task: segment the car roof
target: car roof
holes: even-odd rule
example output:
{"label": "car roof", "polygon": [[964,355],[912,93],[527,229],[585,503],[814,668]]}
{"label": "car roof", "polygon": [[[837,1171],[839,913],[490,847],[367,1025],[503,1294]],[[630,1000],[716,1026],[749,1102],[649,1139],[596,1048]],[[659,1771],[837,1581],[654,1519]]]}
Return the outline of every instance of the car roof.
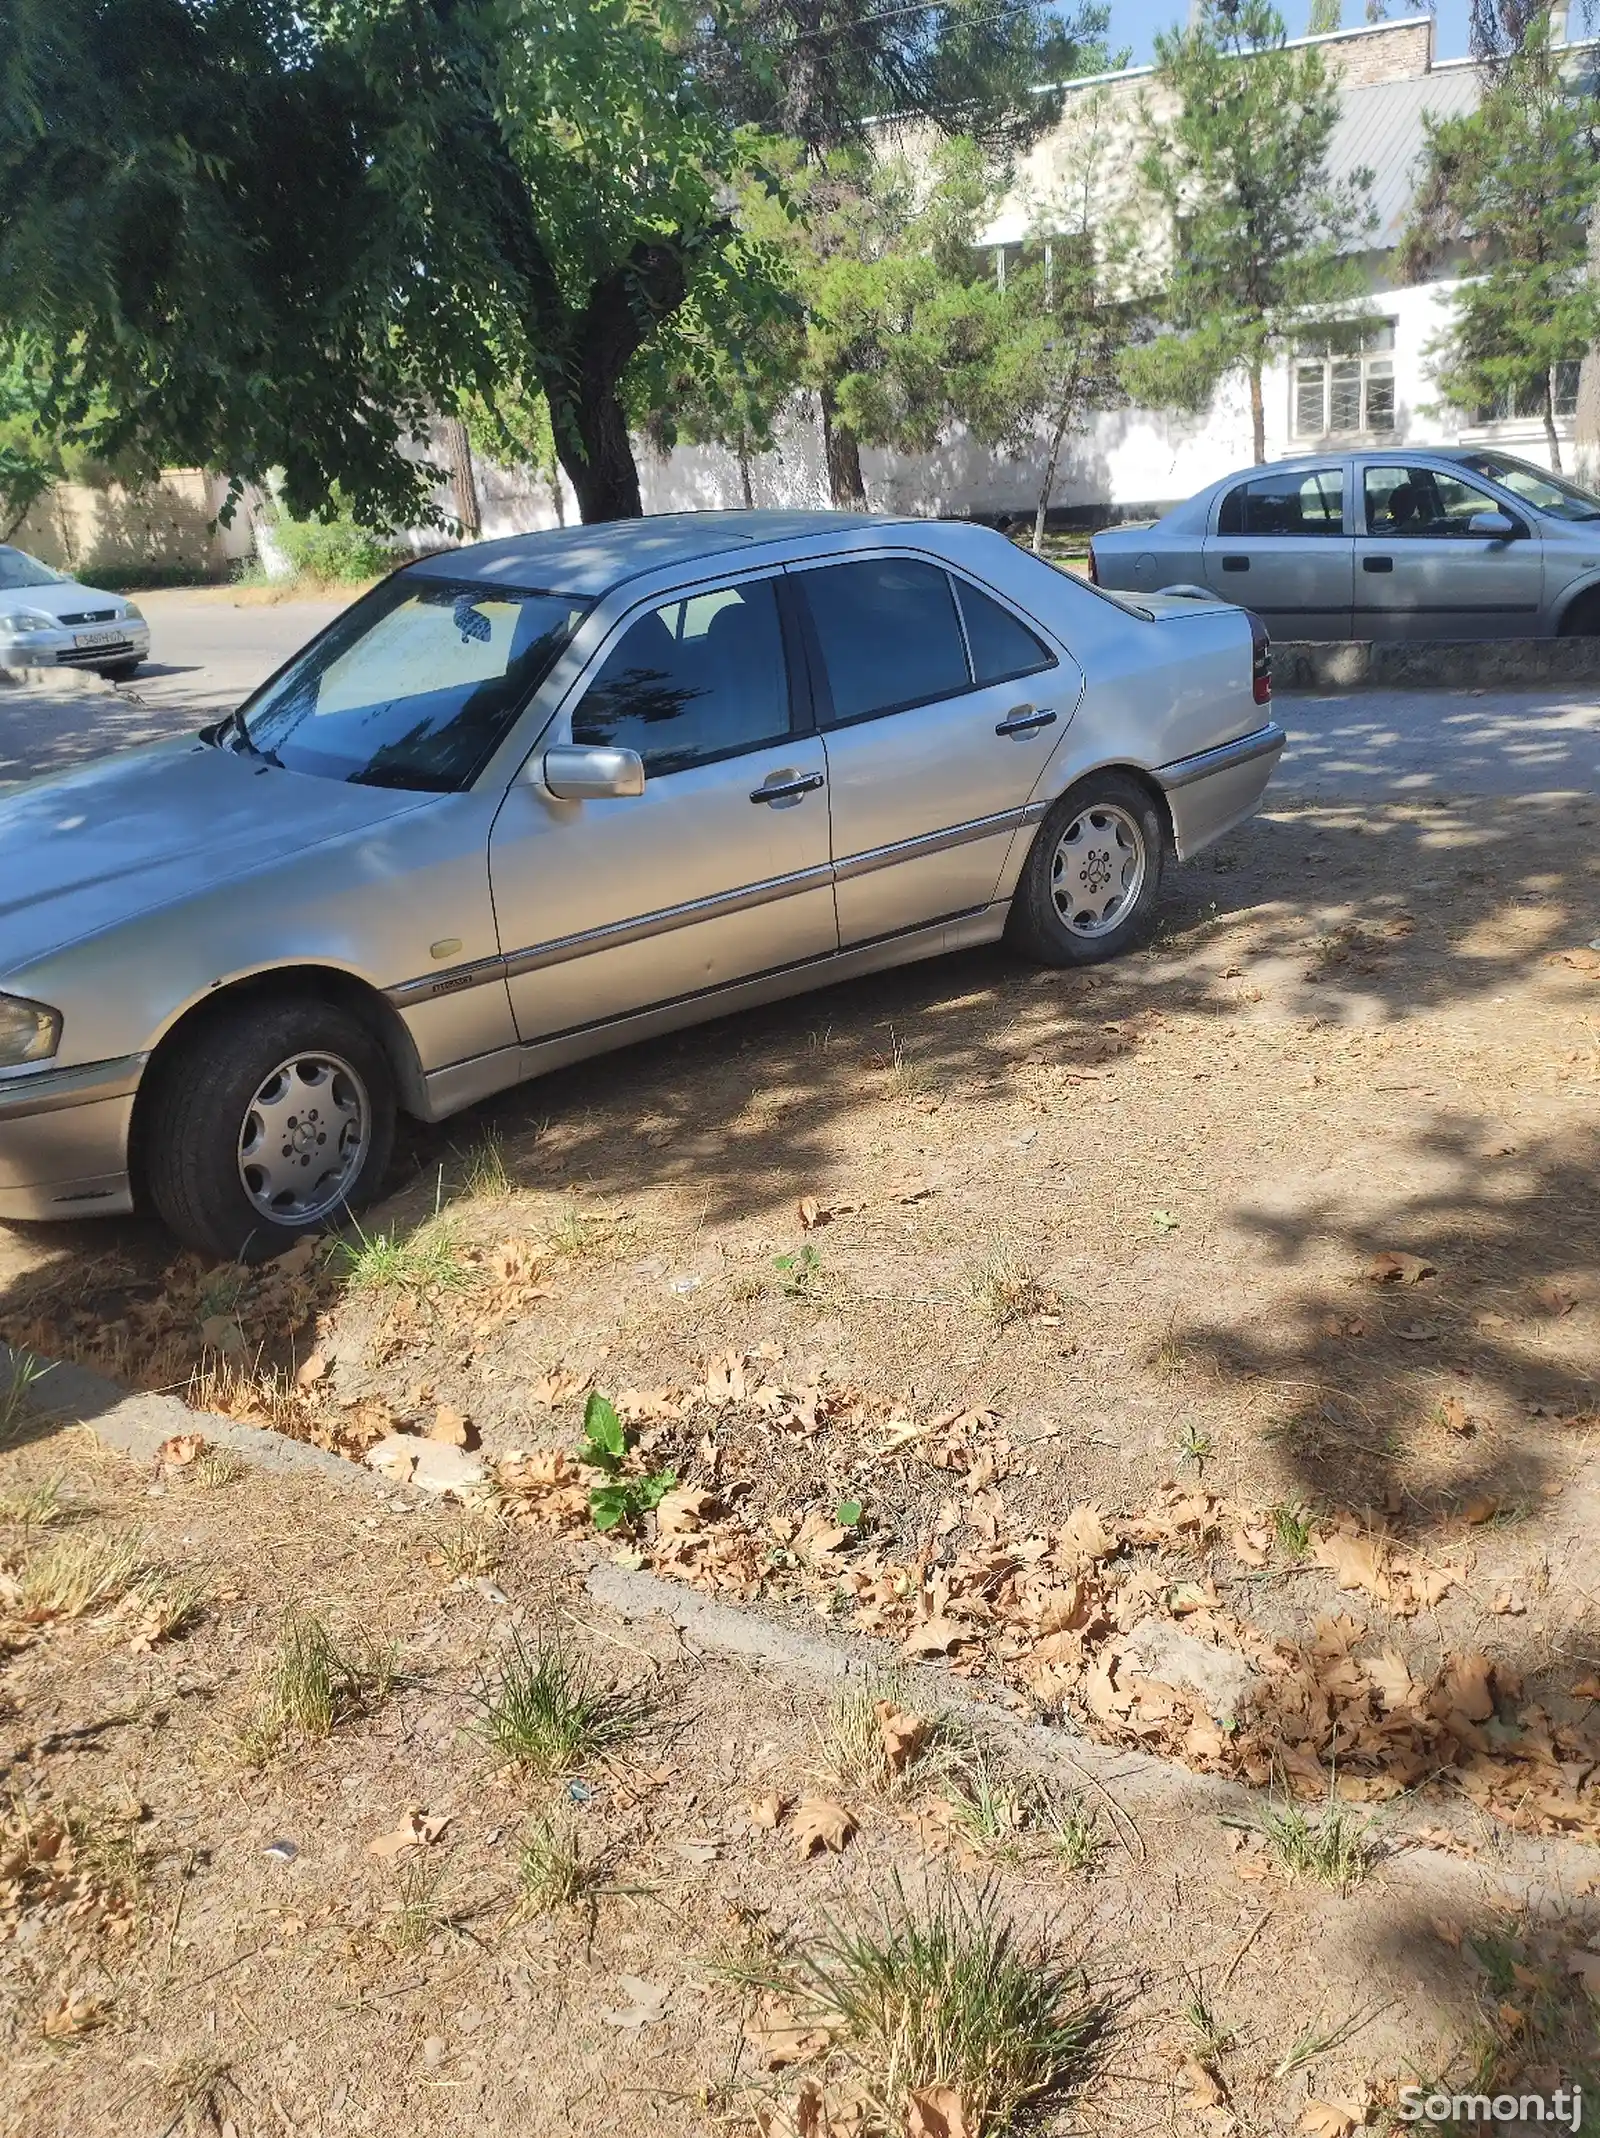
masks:
{"label": "car roof", "polygon": [[850,527],[877,530],[904,520],[832,511],[711,511],[677,513],[521,534],[435,554],[406,568],[415,575],[548,589],[595,600],[623,582],[655,570],[750,547],[834,532]]}

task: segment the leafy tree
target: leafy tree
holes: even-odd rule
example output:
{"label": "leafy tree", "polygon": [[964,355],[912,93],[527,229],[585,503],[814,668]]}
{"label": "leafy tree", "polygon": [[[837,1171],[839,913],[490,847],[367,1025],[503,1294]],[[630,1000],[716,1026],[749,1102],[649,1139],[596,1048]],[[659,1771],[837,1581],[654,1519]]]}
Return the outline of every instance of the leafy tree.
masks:
{"label": "leafy tree", "polygon": [[1570,82],[1550,38],[1547,16],[1527,24],[1519,44],[1489,78],[1475,112],[1428,123],[1425,169],[1401,252],[1402,270],[1416,277],[1448,247],[1467,245],[1481,271],[1460,283],[1451,323],[1429,348],[1445,399],[1467,412],[1511,398],[1539,398],[1552,467],[1562,467],[1554,414],[1553,369],[1600,337],[1600,296],[1587,272],[1586,228],[1600,193],[1600,102]]}
{"label": "leafy tree", "polygon": [[784,297],[779,303],[765,297],[752,314],[743,314],[734,293],[727,292],[710,317],[698,303],[685,306],[642,358],[635,375],[635,398],[642,410],[640,426],[653,448],[665,457],[679,443],[720,445],[734,456],[739,469],[743,505],[753,506],[752,462],[775,446],[775,423],[800,386],[807,325],[801,304],[786,288],[782,262],[769,250],[765,270]]}
{"label": "leafy tree", "polygon": [[1098,99],[1077,135],[1077,172],[1052,194],[1026,204],[1030,236],[994,298],[992,333],[964,399],[967,426],[978,438],[1015,452],[1044,444],[1044,467],[1034,513],[1033,550],[1039,554],[1062,454],[1069,438],[1086,429],[1095,412],[1127,401],[1121,373],[1129,352],[1146,334],[1146,321],[1122,288],[1118,266],[1131,247],[1131,235],[1118,218],[1105,216],[1096,200],[1095,177],[1107,150],[1105,105]]}
{"label": "leafy tree", "polygon": [[1284,20],[1266,0],[1205,0],[1197,24],[1156,38],[1158,95],[1173,106],[1171,117],[1148,116],[1149,140],[1140,168],[1144,183],[1170,220],[1174,255],[1158,302],[1167,330],[1129,360],[1126,379],[1136,397],[1169,407],[1202,410],[1222,380],[1242,373],[1249,385],[1254,459],[1265,459],[1263,373],[1313,318],[1360,303],[1363,278],[1347,246],[1372,227],[1369,171],[1335,182],[1328,172],[1329,144],[1339,110],[1337,87],[1318,49],[1287,51]]}
{"label": "leafy tree", "polygon": [[542,391],[515,379],[498,381],[492,402],[474,394],[463,402],[463,417],[471,446],[486,459],[502,464],[530,468],[547,490],[559,526],[565,524],[565,497],[549,408]]}
{"label": "leafy tree", "polygon": [[306,0],[11,0],[11,35],[0,58],[0,328],[33,331],[51,355],[50,418],[78,427],[97,450],[224,466],[243,481],[282,467],[286,500],[297,513],[324,508],[337,481],[362,521],[416,517],[434,472],[406,454],[466,392],[492,397],[502,376],[536,381],[549,406],[556,449],[588,520],[640,510],[626,415],[627,376],[638,354],[691,297],[737,283],[748,310],[760,279],[726,212],[739,155],[732,135],[697,96],[649,10],[613,0]]}
{"label": "leafy tree", "polygon": [[1113,64],[1104,41],[1110,9],[1099,0],[1079,0],[1070,14],[1037,0],[935,0],[929,5],[898,5],[886,0],[720,0],[699,13],[688,52],[697,78],[731,120],[798,143],[812,162],[841,147],[866,145],[883,118],[977,140],[991,150],[1014,148],[1052,123],[1060,104],[1042,88]]}
{"label": "leafy tree", "polygon": [[110,470],[49,424],[46,413],[46,384],[36,360],[24,347],[0,348],[0,540],[8,541],[17,533],[32,507],[62,480],[91,481],[115,474],[136,481],[140,471],[132,466]]}
{"label": "leafy tree", "polygon": [[977,145],[960,140],[945,143],[921,163],[845,149],[809,164],[791,150],[783,198],[750,196],[744,210],[754,229],[773,246],[808,321],[797,376],[817,395],[831,495],[840,507],[861,508],[867,502],[860,456],[863,445],[925,452],[965,413],[981,355],[993,342],[992,268],[975,241],[994,204],[995,182]]}

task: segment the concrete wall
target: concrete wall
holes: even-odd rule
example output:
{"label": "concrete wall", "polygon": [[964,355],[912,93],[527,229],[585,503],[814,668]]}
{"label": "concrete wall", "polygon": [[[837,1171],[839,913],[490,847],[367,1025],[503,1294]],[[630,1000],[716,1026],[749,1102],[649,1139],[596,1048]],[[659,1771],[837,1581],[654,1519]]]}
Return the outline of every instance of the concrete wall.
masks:
{"label": "concrete wall", "polygon": [[11,542],[57,569],[88,577],[125,568],[185,571],[203,577],[226,575],[229,563],[249,556],[254,542],[249,504],[243,502],[231,528],[213,525],[228,493],[225,479],[199,469],[166,470],[156,483],[132,491],[118,484],[101,487],[75,483],[59,484],[35,505],[12,536]]}

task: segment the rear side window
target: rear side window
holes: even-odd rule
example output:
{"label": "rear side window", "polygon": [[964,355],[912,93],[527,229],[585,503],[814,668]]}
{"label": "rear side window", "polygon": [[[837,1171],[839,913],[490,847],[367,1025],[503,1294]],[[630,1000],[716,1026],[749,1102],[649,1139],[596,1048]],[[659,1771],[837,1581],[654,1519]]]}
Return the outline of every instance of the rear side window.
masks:
{"label": "rear side window", "polygon": [[790,733],[789,691],[783,640],[772,582],[758,581],[674,601],[636,620],[615,645],[573,714],[572,735],[576,744],[629,748],[641,755],[647,773],[658,776],[783,741]]}
{"label": "rear side window", "polygon": [[952,696],[971,687],[965,648],[949,579],[942,569],[915,560],[883,558],[815,569],[797,575],[811,610],[832,699],[834,725],[841,725]]}
{"label": "rear side window", "polygon": [[1016,679],[1056,665],[1055,657],[1020,620],[994,600],[958,578],[955,582],[966,631],[975,683],[985,685]]}
{"label": "rear side window", "polygon": [[1296,470],[1257,477],[1232,489],[1225,497],[1218,512],[1219,535],[1255,538],[1314,535],[1337,536],[1343,533],[1343,470],[1338,467],[1311,471]]}

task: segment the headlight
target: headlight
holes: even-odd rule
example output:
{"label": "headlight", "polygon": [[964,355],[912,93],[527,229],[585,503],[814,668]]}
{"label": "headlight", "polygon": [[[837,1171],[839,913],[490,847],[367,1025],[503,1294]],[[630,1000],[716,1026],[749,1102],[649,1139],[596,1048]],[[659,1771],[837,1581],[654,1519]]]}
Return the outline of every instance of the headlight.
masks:
{"label": "headlight", "polygon": [[134,602],[126,602],[121,613],[124,620],[143,621],[142,611]]}
{"label": "headlight", "polygon": [[53,630],[59,628],[57,619],[44,611],[22,608],[0,614],[0,637],[16,637],[22,633],[43,630]]}
{"label": "headlight", "polygon": [[22,998],[0,995],[0,1067],[13,1066],[49,1059],[56,1053],[62,1031],[62,1017],[56,1009]]}

